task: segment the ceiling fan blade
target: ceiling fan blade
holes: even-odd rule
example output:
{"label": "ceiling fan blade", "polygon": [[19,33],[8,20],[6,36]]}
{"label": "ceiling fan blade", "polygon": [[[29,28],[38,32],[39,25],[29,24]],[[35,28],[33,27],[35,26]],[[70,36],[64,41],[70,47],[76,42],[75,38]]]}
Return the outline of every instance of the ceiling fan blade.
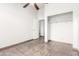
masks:
{"label": "ceiling fan blade", "polygon": [[34,5],[37,11],[38,9],[39,11],[39,8],[35,2]]}
{"label": "ceiling fan blade", "polygon": [[25,8],[31,3],[28,3],[24,5],[23,8]]}

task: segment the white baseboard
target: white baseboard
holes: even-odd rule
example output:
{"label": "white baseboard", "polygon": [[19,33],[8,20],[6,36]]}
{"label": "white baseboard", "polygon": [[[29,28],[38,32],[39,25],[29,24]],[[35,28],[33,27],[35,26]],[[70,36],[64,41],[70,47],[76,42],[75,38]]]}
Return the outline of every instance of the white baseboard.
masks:
{"label": "white baseboard", "polygon": [[59,42],[70,44],[74,45],[72,44],[74,43],[70,42],[59,40],[57,40],[53,39],[55,40],[50,39],[48,40]]}

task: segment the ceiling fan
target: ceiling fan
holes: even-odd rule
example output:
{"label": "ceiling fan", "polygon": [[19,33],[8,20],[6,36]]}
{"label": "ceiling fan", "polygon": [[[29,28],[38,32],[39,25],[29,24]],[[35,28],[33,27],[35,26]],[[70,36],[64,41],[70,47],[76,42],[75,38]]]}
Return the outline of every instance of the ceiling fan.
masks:
{"label": "ceiling fan", "polygon": [[[33,4],[36,10],[39,10],[39,8],[37,4],[35,3]],[[26,4],[22,7],[25,8],[29,5],[31,4],[29,3]]]}

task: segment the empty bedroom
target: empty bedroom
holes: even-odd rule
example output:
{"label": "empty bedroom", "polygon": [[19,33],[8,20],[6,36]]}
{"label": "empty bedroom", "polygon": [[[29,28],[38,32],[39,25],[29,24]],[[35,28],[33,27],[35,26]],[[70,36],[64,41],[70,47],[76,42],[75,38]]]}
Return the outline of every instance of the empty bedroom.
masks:
{"label": "empty bedroom", "polygon": [[0,56],[79,56],[79,19],[78,21],[79,17],[79,3],[0,3]]}

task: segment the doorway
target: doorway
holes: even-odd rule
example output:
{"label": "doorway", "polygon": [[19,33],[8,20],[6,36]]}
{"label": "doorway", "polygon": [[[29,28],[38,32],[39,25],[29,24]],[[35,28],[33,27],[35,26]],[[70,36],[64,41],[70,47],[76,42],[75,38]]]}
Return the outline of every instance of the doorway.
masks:
{"label": "doorway", "polygon": [[44,40],[45,32],[45,25],[44,20],[39,20],[39,37],[42,37]]}

